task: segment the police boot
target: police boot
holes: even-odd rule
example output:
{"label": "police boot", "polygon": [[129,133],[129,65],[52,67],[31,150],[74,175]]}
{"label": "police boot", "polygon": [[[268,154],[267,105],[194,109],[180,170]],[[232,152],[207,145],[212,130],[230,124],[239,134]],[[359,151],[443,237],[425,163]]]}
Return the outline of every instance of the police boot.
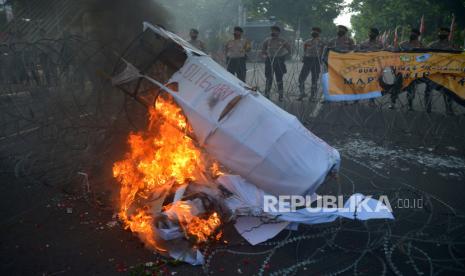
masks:
{"label": "police boot", "polygon": [[[454,112],[452,106],[452,99],[449,95],[445,94],[443,94],[443,98],[445,103],[446,113],[446,115],[450,115],[448,116],[454,115]],[[444,91],[443,93],[445,93]]]}
{"label": "police boot", "polygon": [[312,85],[311,89],[311,93],[310,98],[311,99],[315,98],[317,91],[317,87],[316,85]]}
{"label": "police boot", "polygon": [[415,96],[415,87],[410,86],[407,90],[406,92],[407,92],[408,107],[408,111],[413,111],[413,100]]}
{"label": "police boot", "polygon": [[395,109],[395,105],[396,101],[395,100],[391,98],[391,104],[387,107],[392,110],[393,109]]}
{"label": "police boot", "polygon": [[425,92],[425,108],[427,113],[431,113],[432,105],[430,93]]}
{"label": "police boot", "polygon": [[449,104],[446,104],[446,115],[447,115],[451,116],[454,115],[454,111],[453,111],[451,103],[447,103]]}
{"label": "police boot", "polygon": [[266,98],[270,98],[270,92],[272,85],[272,81],[269,81],[267,78],[266,83],[265,92],[265,96]]}
{"label": "police boot", "polygon": [[283,82],[278,82],[277,85],[278,85],[279,101],[282,102],[283,100],[283,92],[284,94]]}
{"label": "police boot", "polygon": [[299,83],[299,88],[300,94],[297,100],[300,101],[302,101],[305,97],[306,96],[305,91],[305,84],[303,83]]}
{"label": "police boot", "polygon": [[390,99],[391,103],[388,108],[391,109],[395,109],[396,102],[397,100],[397,90],[396,92],[395,88],[391,88],[389,91],[390,95]]}
{"label": "police boot", "polygon": [[413,111],[413,100],[412,99],[408,99],[408,111]]}

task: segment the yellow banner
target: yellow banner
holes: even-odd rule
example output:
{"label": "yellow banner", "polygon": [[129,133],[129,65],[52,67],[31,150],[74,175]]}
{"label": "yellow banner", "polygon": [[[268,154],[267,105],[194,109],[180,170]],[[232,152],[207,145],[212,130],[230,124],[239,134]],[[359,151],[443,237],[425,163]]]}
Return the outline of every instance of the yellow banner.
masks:
{"label": "yellow banner", "polygon": [[338,101],[364,99],[381,96],[381,90],[379,79],[384,68],[388,67],[392,67],[403,75],[403,87],[408,86],[413,80],[421,78],[427,78],[439,85],[443,86],[456,95],[459,100],[465,101],[465,52],[459,53],[425,52],[413,53],[380,51],[378,52],[356,52],[342,53],[329,51],[328,58],[328,73],[323,76],[323,89],[327,100]]}

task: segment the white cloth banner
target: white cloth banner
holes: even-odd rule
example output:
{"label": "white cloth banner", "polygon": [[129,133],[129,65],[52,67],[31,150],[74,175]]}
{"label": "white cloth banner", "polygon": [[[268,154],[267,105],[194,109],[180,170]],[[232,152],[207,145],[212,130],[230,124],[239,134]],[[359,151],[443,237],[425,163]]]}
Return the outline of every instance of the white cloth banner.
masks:
{"label": "white cloth banner", "polygon": [[[243,216],[238,218],[235,224],[236,229],[247,241],[253,245],[263,242],[275,236],[289,225],[289,223],[316,224],[332,222],[339,218],[344,218],[356,220],[381,219],[395,219],[387,205],[382,202],[360,194],[354,194],[345,202],[343,208],[317,208],[313,209],[305,208],[287,212],[266,212],[263,210],[266,193],[258,188],[254,185],[249,183],[239,176],[233,175],[223,175],[216,181],[233,194],[233,196],[226,199],[226,204],[236,215]],[[267,220],[263,218],[274,218],[278,223],[274,222],[269,224],[263,222]],[[312,199],[316,199],[316,194]]]}

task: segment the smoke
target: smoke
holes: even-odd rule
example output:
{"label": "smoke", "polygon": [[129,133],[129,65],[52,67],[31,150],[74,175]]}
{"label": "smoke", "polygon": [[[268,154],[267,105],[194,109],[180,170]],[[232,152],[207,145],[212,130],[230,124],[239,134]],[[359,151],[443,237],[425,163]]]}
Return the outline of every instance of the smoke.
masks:
{"label": "smoke", "polygon": [[157,1],[170,15],[167,19],[167,24],[171,30],[186,38],[188,33],[191,28],[195,28],[200,31],[199,38],[205,41],[208,45],[210,50],[222,47],[225,40],[231,38],[231,33],[225,32],[231,29],[238,24],[239,7],[240,1],[222,0],[172,0],[170,1]]}
{"label": "smoke", "polygon": [[190,28],[197,28],[200,32],[200,38],[213,48],[220,48],[226,39],[230,39],[230,33],[225,32],[238,24],[238,17],[239,1],[219,0],[173,0],[169,1],[155,0],[85,0],[85,8],[80,27],[88,38],[98,41],[104,46],[111,45],[114,51],[120,52],[141,32],[142,22],[147,21],[155,25],[161,25],[169,30],[177,33],[186,38]]}
{"label": "smoke", "polygon": [[88,38],[99,41],[103,45],[110,45],[116,50],[121,50],[137,36],[142,30],[142,23],[146,21],[151,23],[165,26],[169,18],[168,11],[154,0],[87,0],[86,6],[82,20],[82,29],[84,33]]}

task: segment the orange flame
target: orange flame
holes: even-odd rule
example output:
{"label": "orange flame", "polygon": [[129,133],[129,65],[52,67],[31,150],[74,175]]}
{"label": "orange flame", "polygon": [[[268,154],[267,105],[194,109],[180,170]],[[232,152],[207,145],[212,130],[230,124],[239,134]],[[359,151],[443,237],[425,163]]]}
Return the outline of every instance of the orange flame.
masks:
{"label": "orange flame", "polygon": [[[193,182],[200,178],[202,172],[213,171],[219,173],[218,165],[214,163],[212,167],[207,170],[204,154],[186,134],[190,127],[182,111],[175,103],[171,97],[165,97],[159,96],[155,106],[149,109],[149,124],[148,129],[145,133],[130,134],[128,140],[130,150],[126,155],[124,160],[115,163],[113,167],[113,174],[120,184],[120,202],[119,215],[125,226],[138,235],[149,247],[159,250],[164,250],[160,244],[156,242],[154,227],[154,219],[161,211],[165,193],[170,190],[173,185]],[[194,237],[200,242],[206,241],[216,230],[221,223],[217,213],[213,213],[209,218],[203,219],[195,216],[179,222],[187,234]],[[178,207],[179,217],[185,214]]]}
{"label": "orange flame", "polygon": [[[168,212],[168,217],[171,215],[175,215],[180,224],[184,231],[186,236],[195,239],[198,243],[205,242],[212,236],[221,224],[221,220],[220,219],[218,213],[214,212],[207,218],[202,218],[195,215],[196,211],[192,209],[194,208],[186,202],[182,201],[179,201],[174,203],[167,206]],[[221,232],[215,237],[218,239],[221,237]]]}
{"label": "orange flame", "polygon": [[[217,212],[213,212],[207,219],[203,219],[198,217],[193,217],[192,221],[186,226],[186,231],[188,235],[195,237],[198,242],[206,242],[221,224],[221,221]],[[215,237],[215,239],[219,240],[222,234],[220,231]]]}

